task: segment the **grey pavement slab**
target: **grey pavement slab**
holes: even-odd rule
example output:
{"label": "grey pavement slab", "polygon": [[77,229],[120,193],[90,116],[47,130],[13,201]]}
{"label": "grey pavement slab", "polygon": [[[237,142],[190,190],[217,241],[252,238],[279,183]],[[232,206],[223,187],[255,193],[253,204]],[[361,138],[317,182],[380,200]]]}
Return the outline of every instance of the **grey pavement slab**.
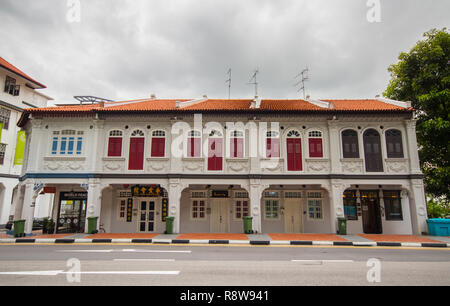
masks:
{"label": "grey pavement slab", "polygon": [[371,242],[373,241],[359,236],[357,235],[336,235],[351,242]]}
{"label": "grey pavement slab", "polygon": [[80,233],[81,234],[76,234],[64,237],[64,239],[82,239],[88,236],[90,236],[90,234],[86,234]]}
{"label": "grey pavement slab", "polygon": [[156,236],[152,239],[175,239],[181,234],[160,234]]}
{"label": "grey pavement slab", "polygon": [[271,237],[269,235],[265,234],[247,234],[249,240],[254,241],[270,241],[271,239]]}
{"label": "grey pavement slab", "polygon": [[427,238],[434,240],[442,241],[442,242],[446,243],[450,243],[450,238],[449,236],[445,237],[439,236],[427,236]]}

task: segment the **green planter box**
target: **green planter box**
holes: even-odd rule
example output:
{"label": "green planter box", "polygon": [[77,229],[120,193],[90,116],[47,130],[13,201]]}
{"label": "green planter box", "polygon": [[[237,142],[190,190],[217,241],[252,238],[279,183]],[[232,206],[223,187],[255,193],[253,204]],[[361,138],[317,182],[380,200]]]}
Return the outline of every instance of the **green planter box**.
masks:
{"label": "green planter box", "polygon": [[338,234],[342,235],[346,235],[347,233],[347,222],[346,218],[344,218],[340,217],[339,219],[338,217]]}
{"label": "green planter box", "polygon": [[251,234],[253,233],[252,226],[252,217],[250,216],[244,216],[243,219],[244,233],[247,234]]}
{"label": "green planter box", "polygon": [[87,218],[88,222],[88,232],[89,234],[93,234],[97,232],[97,223],[98,217],[89,217]]}
{"label": "green planter box", "polygon": [[166,219],[166,234],[173,234],[173,226],[175,217],[171,216],[167,216]]}
{"label": "green planter box", "polygon": [[25,220],[17,220],[15,221],[14,222],[14,236],[17,237],[23,237],[25,236],[24,231],[25,224]]}

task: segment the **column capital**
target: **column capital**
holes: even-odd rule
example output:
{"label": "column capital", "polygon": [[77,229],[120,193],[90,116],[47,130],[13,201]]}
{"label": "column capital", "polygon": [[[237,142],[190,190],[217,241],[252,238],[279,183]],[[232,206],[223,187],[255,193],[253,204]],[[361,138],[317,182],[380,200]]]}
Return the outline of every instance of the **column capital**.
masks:
{"label": "column capital", "polygon": [[100,129],[104,129],[105,120],[103,119],[98,119],[98,118],[93,120],[94,129],[98,130]]}
{"label": "column capital", "polygon": [[416,125],[417,121],[416,119],[408,119],[404,121],[406,122],[405,123],[407,130],[414,130],[416,129]]}

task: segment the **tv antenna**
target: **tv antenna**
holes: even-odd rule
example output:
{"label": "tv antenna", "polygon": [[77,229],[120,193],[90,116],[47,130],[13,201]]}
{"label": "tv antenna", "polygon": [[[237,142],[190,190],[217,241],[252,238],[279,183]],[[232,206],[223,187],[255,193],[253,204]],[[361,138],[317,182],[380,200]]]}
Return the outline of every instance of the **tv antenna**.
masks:
{"label": "tv antenna", "polygon": [[228,79],[224,82],[227,83],[228,83],[228,98],[230,101],[231,85],[231,80],[232,72],[231,68],[230,68],[227,73],[228,77]]}
{"label": "tv antenna", "polygon": [[257,68],[254,72],[251,78],[247,84],[250,85],[255,85],[255,96],[258,96],[258,89],[257,74],[259,73],[259,69]]}
{"label": "tv antenna", "polygon": [[308,74],[309,70],[307,66],[306,68],[301,71],[295,78],[296,79],[300,77],[302,79],[293,86],[303,85],[296,91],[298,92],[302,90],[303,92],[303,98],[304,100],[306,96],[305,89],[305,81],[309,80]]}

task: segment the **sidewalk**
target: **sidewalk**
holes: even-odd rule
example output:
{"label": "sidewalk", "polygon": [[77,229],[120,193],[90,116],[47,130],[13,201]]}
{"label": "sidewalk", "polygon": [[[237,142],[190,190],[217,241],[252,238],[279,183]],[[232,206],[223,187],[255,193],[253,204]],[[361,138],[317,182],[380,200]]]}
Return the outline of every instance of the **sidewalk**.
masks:
{"label": "sidewalk", "polygon": [[381,235],[369,234],[347,235],[325,234],[287,234],[279,233],[257,234],[221,233],[217,234],[211,233],[194,233],[172,234],[171,235],[151,233],[101,233],[93,235],[85,234],[73,234],[35,235],[23,238],[4,237],[0,236],[0,243],[151,243],[155,244],[160,243],[170,244],[174,243],[179,244],[229,244],[272,245],[308,245],[353,246],[390,246],[413,247],[450,247],[450,237],[425,236],[403,235]]}

